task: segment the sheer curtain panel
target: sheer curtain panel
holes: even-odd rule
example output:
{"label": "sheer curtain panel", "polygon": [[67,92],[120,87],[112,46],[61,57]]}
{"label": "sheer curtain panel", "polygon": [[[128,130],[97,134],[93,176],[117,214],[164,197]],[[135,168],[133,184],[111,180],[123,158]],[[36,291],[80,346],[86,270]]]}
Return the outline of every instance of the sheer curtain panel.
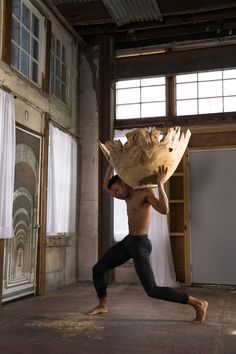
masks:
{"label": "sheer curtain panel", "polygon": [[14,236],[13,227],[13,221],[12,217],[13,211],[13,203],[14,183],[15,161],[15,147],[16,143],[15,138],[15,112],[14,99],[12,95],[0,89],[0,238],[11,238]]}
{"label": "sheer curtain panel", "polygon": [[77,144],[73,138],[70,135],[63,132],[59,129],[50,124],[49,129],[49,147],[48,170],[48,178],[47,223],[47,235],[54,234],[75,232],[75,219],[76,197],[77,171]]}
{"label": "sheer curtain panel", "polygon": [[[176,287],[180,285],[176,282],[176,278],[173,260],[170,242],[170,238],[168,228],[167,219],[167,215],[163,215],[157,212],[153,208],[152,213],[151,224],[149,230],[149,238],[152,244],[152,251],[150,257],[152,267],[156,282],[158,286],[163,286]],[[155,194],[158,198],[158,191],[159,190],[155,189]]]}

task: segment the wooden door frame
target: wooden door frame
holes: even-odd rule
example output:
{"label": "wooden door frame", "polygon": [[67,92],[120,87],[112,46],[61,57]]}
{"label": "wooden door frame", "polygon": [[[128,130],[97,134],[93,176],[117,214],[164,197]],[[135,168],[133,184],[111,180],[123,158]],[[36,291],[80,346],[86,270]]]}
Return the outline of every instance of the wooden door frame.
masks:
{"label": "wooden door frame", "polygon": [[40,201],[39,208],[40,206],[39,215],[39,219],[40,227],[38,236],[37,255],[36,278],[36,295],[44,295],[45,293],[46,264],[46,232],[47,210],[47,196],[48,174],[48,157],[49,135],[49,114],[45,113],[45,119],[44,134],[42,137],[41,160],[41,165],[40,192],[41,190],[40,197]]}
{"label": "wooden door frame", "polygon": [[[29,133],[31,133],[41,138],[40,169],[40,184],[39,189],[40,189],[39,212],[39,221],[40,227],[38,233],[37,258],[36,265],[36,295],[43,295],[45,292],[45,280],[46,258],[46,223],[47,201],[47,185],[48,165],[47,167],[48,159],[48,152],[49,130],[49,116],[45,113],[45,124],[44,135],[27,127],[17,122],[16,123],[16,128],[20,128]],[[2,293],[3,279],[4,257],[4,250],[5,240],[1,238],[0,243],[0,307],[2,304]]]}
{"label": "wooden door frame", "polygon": [[2,304],[2,293],[3,277],[3,272],[4,256],[4,239],[0,239],[0,307]]}

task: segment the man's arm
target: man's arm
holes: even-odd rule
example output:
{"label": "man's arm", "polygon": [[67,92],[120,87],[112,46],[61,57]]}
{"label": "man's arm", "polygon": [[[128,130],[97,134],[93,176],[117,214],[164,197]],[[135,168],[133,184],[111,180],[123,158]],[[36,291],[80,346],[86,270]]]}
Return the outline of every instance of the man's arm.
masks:
{"label": "man's arm", "polygon": [[163,167],[165,166],[160,166],[158,171],[157,178],[157,182],[159,194],[159,199],[157,198],[152,190],[149,191],[149,194],[147,198],[148,202],[151,204],[154,209],[162,214],[167,214],[169,211],[169,204],[167,196],[164,189],[164,177],[166,176],[167,172],[167,168]]}
{"label": "man's arm", "polygon": [[111,178],[112,178],[113,172],[113,167],[110,165],[109,165],[106,170],[104,177],[103,184],[103,190],[110,194],[110,195],[114,197],[113,193],[111,191],[108,187],[108,184]]}

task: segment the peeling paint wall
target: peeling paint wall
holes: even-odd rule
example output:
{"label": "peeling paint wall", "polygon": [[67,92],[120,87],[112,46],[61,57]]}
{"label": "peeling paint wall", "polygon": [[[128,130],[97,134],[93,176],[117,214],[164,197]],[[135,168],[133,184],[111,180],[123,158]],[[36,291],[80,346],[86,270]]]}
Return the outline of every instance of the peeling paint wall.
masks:
{"label": "peeling paint wall", "polygon": [[98,247],[98,142],[98,103],[97,98],[98,94],[97,90],[98,84],[98,58],[97,47],[83,52],[80,56],[79,95],[80,99],[79,108],[79,114],[80,118],[79,122],[80,148],[80,181],[79,192],[80,196],[78,221],[79,237],[77,245],[78,263],[78,280],[91,280],[92,276],[92,266],[97,261]]}
{"label": "peeling paint wall", "polygon": [[[36,132],[44,134],[45,120],[45,113],[48,113],[53,120],[61,125],[70,132],[77,134],[78,125],[77,88],[78,73],[77,70],[78,65],[77,54],[77,40],[73,37],[42,0],[33,1],[37,3],[52,23],[52,31],[55,31],[57,35],[68,47],[67,75],[68,91],[68,100],[66,105],[53,95],[45,95],[41,88],[37,86],[23,76],[13,68],[0,59],[0,87],[3,85],[11,90],[16,97],[15,101],[16,109],[16,121],[24,126]],[[76,235],[71,235],[70,242],[66,244],[51,243],[46,249],[46,290],[51,290],[76,281]],[[2,58],[3,36],[3,23],[4,13],[3,0],[0,0],[0,58]]]}

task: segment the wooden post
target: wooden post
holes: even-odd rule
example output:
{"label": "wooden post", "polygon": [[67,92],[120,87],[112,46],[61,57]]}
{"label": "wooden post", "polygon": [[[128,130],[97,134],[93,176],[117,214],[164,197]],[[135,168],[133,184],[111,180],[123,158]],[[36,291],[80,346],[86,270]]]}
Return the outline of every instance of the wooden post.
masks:
{"label": "wooden post", "polygon": [[189,202],[190,194],[190,186],[189,163],[188,150],[184,153],[183,160],[183,177],[184,199],[184,258],[185,280],[185,285],[190,285],[191,283],[191,278],[190,259],[190,235],[189,228],[190,224],[189,220],[190,210],[190,200]]}
{"label": "wooden post", "polygon": [[2,303],[2,295],[3,279],[3,270],[4,266],[3,268],[4,262],[4,239],[1,239],[0,242],[0,307]]}
{"label": "wooden post", "polygon": [[49,93],[50,79],[50,61],[51,43],[51,22],[50,20],[46,18],[45,20],[46,34],[46,47],[45,66],[45,73],[43,79],[43,89],[45,93]]}
{"label": "wooden post", "polygon": [[[100,37],[99,56],[99,140],[104,142],[113,138],[113,122],[114,112],[112,84],[112,68],[113,46],[113,38],[107,35],[103,35]],[[99,179],[98,214],[98,255],[99,257],[107,250],[111,243],[113,232],[113,201],[111,197],[103,191],[102,185],[104,176],[107,166],[107,162],[101,151],[99,151]]]}
{"label": "wooden post", "polygon": [[2,57],[3,61],[10,65],[11,63],[11,47],[12,27],[12,1],[6,0],[3,3],[3,11],[4,15],[3,24],[4,22],[3,31],[3,40],[2,53]]}
{"label": "wooden post", "polygon": [[40,191],[41,189],[40,198],[40,215],[39,213],[40,226],[38,238],[37,263],[36,286],[36,295],[43,295],[45,292],[45,285],[46,263],[46,231],[47,209],[47,190],[48,168],[48,155],[49,133],[49,115],[45,112],[45,126],[44,137],[42,145],[42,159],[41,178],[41,182]]}

